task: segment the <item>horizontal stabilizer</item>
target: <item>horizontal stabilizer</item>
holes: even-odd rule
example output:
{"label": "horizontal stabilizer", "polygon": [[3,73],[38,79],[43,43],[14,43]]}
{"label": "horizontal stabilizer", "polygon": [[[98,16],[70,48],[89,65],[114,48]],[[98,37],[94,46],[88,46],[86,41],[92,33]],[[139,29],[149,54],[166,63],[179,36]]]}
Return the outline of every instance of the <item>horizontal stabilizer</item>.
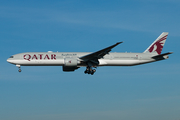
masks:
{"label": "horizontal stabilizer", "polygon": [[166,53],[154,56],[151,58],[155,59],[168,55],[173,53],[174,52],[170,52]]}

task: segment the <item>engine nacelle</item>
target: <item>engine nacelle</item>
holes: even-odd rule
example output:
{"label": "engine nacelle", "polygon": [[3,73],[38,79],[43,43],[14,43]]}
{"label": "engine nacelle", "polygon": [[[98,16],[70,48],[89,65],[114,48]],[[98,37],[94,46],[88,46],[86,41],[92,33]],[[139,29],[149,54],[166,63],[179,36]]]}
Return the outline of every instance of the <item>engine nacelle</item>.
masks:
{"label": "engine nacelle", "polygon": [[77,67],[78,62],[76,58],[65,58],[64,61],[64,66],[67,67]]}
{"label": "engine nacelle", "polygon": [[80,67],[77,67],[78,61],[76,58],[65,58],[64,61],[63,71],[68,72],[74,71]]}

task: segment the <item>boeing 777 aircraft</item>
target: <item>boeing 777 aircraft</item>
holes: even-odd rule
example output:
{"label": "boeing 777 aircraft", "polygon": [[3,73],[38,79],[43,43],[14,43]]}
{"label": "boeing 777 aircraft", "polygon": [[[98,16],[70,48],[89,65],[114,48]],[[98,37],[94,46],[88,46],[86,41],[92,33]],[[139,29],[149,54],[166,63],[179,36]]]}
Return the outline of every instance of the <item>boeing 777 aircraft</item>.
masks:
{"label": "boeing 777 aircraft", "polygon": [[168,36],[168,32],[163,32],[143,53],[110,53],[111,49],[113,48],[122,43],[123,42],[119,42],[113,45],[108,47],[92,53],[80,52],[50,52],[52,51],[46,52],[28,52],[24,53],[16,54],[7,59],[8,62],[14,64],[20,69],[17,71],[21,72],[21,66],[62,66],[64,72],[65,71],[74,71],[80,67],[86,67],[86,70],[83,72],[85,73],[93,75],[96,71],[95,67],[96,68],[100,66],[131,66],[154,62],[162,60],[167,59],[169,54],[172,54],[172,52],[169,52],[162,54],[161,53],[167,37]]}

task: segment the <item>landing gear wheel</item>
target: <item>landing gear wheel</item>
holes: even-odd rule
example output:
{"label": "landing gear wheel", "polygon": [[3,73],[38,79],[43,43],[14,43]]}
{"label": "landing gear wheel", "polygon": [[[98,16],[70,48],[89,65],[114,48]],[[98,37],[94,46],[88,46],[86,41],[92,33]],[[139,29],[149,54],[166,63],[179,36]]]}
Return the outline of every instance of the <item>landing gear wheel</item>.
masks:
{"label": "landing gear wheel", "polygon": [[19,69],[18,72],[21,72],[23,70]]}
{"label": "landing gear wheel", "polygon": [[96,71],[94,68],[91,72],[91,75],[93,75]]}
{"label": "landing gear wheel", "polygon": [[88,66],[87,66],[85,71],[84,72],[85,74],[89,74],[93,75],[96,71],[95,69],[92,69],[93,67],[96,68],[96,65],[95,67],[91,65],[90,65]]}
{"label": "landing gear wheel", "polygon": [[85,68],[87,69],[83,72],[86,74],[87,72],[89,75],[89,68]]}
{"label": "landing gear wheel", "polygon": [[86,69],[84,72],[85,74],[88,73]]}
{"label": "landing gear wheel", "polygon": [[90,74],[93,75],[95,73],[93,72]]}
{"label": "landing gear wheel", "polygon": [[91,68],[88,72],[88,74],[92,74],[92,70]]}

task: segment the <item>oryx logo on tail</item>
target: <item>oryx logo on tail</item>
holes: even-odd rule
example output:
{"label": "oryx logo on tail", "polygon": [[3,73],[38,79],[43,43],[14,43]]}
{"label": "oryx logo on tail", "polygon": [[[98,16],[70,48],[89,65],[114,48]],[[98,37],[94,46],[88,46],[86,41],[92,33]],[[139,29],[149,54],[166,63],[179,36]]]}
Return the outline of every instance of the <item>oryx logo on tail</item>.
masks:
{"label": "oryx logo on tail", "polygon": [[148,47],[144,53],[150,52],[148,53],[154,53],[161,54],[161,52],[162,50],[168,35],[168,33],[167,32],[163,32],[152,44]]}
{"label": "oryx logo on tail", "polygon": [[156,42],[150,47],[149,51],[150,53],[154,51],[155,51],[159,54],[161,54],[161,52],[165,43],[165,41],[168,35],[167,35],[163,37]]}

